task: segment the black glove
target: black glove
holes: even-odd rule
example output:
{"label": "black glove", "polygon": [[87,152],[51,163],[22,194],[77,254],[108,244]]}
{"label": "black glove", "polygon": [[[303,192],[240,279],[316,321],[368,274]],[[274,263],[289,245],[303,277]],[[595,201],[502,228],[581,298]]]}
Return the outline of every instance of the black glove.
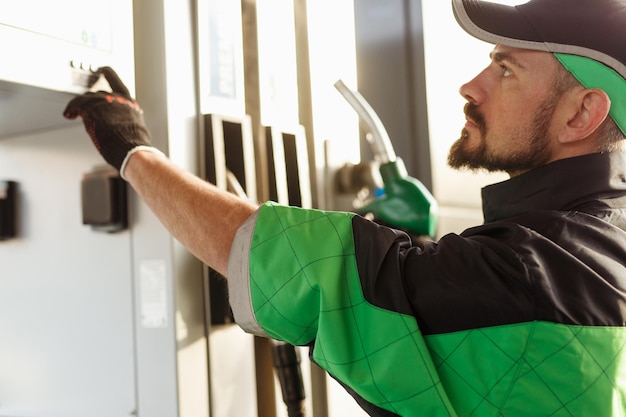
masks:
{"label": "black glove", "polygon": [[125,159],[131,150],[139,146],[152,146],[150,131],[146,128],[143,118],[143,112],[136,101],[131,98],[129,91],[112,68],[108,67],[102,67],[96,72],[103,75],[111,87],[112,93],[103,91],[86,93],[76,97],[69,102],[64,112],[64,117],[74,119],[78,116],[82,117],[85,128],[99,152],[108,163],[120,171]]}

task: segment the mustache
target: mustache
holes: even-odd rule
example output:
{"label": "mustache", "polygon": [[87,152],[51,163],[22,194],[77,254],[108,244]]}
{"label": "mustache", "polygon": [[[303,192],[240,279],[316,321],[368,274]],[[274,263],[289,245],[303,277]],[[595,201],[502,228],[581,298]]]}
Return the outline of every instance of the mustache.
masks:
{"label": "mustache", "polygon": [[464,112],[467,118],[469,119],[478,126],[482,134],[486,134],[486,123],[485,118],[481,111],[479,110],[477,105],[472,103],[466,103],[464,107]]}

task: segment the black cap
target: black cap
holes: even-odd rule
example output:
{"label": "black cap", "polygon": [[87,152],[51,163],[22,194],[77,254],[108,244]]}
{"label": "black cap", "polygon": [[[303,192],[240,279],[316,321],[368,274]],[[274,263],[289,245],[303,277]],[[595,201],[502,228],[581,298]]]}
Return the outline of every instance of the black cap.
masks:
{"label": "black cap", "polygon": [[505,5],[491,1],[469,0],[452,0],[455,17],[462,28],[474,37],[493,44],[500,44],[517,48],[545,51],[551,53],[587,88],[599,88],[605,91],[611,100],[610,115],[626,136],[626,27],[626,0],[531,0],[515,6]]}
{"label": "black cap", "polygon": [[593,59],[611,68],[626,79],[626,0],[532,0],[516,6],[509,6],[488,1],[472,0],[452,0],[455,17],[462,28],[475,37],[489,43],[556,53],[576,55]]}

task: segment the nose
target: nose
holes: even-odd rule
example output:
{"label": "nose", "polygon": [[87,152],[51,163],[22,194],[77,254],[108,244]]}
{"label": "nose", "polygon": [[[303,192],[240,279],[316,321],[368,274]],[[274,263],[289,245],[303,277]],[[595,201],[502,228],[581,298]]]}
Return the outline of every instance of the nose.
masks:
{"label": "nose", "polygon": [[468,82],[462,85],[459,89],[459,94],[469,102],[475,104],[480,104],[484,100],[485,92],[481,85],[480,80],[482,72]]}

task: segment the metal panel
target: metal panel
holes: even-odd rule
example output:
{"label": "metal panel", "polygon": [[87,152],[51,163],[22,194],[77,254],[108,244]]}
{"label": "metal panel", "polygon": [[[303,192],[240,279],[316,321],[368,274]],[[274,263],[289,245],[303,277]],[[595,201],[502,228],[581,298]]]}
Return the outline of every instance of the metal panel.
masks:
{"label": "metal panel", "polygon": [[[24,0],[17,3],[6,1],[0,1],[0,41],[3,57],[0,73],[0,101],[0,137],[65,125],[60,117],[69,94],[79,94],[92,87],[95,80],[90,71],[104,65],[113,66],[126,81],[130,90],[134,91],[132,0],[112,0],[105,2],[94,0],[65,0],[54,2],[46,0]],[[24,118],[24,114],[40,115]]]}
{"label": "metal panel", "polygon": [[[146,205],[135,196],[133,207],[132,248],[136,311],[137,390],[140,416],[155,417],[197,416],[205,417],[209,414],[208,364],[208,342],[206,336],[202,290],[203,265],[177,242],[172,237]],[[194,173],[198,173],[198,135],[197,84],[195,64],[193,2],[181,2],[177,0],[134,0],[137,97],[144,111],[146,122],[152,133],[155,146],[167,153],[174,163]],[[154,320],[144,321],[142,314],[156,307],[152,317],[157,324],[160,316],[167,321],[159,326],[149,325]],[[161,297],[150,302],[150,294]]]}
{"label": "metal panel", "polygon": [[132,283],[129,232],[110,234],[93,231],[81,222],[80,183],[83,173],[102,162],[80,126],[37,135],[20,136],[0,141],[0,178],[10,178],[20,183],[18,238],[0,242],[0,331],[2,335],[0,346],[0,416],[43,416],[130,416],[136,411]]}
{"label": "metal panel", "polygon": [[[358,90],[372,106],[379,115],[388,132],[396,152],[405,162],[409,175],[417,178],[428,187],[432,186],[426,100],[426,88],[424,72],[424,55],[421,1],[411,0],[355,0],[355,17],[358,77]],[[373,155],[363,139],[362,155],[364,160],[371,160]]]}
{"label": "metal panel", "polygon": [[[0,6],[0,42],[3,46],[3,63],[0,74],[0,178],[12,179],[20,184],[18,199],[18,236],[0,245],[0,402],[0,416],[128,416],[137,414],[133,311],[131,235],[128,231],[113,234],[96,232],[81,223],[80,182],[83,174],[103,163],[80,124],[63,119],[62,111],[73,94],[84,92],[91,83],[88,70],[104,64],[114,65],[134,89],[133,67],[132,2],[128,0],[113,0],[97,13],[81,1],[67,0],[62,4],[39,0],[29,0],[16,4],[4,1]],[[72,29],[81,25],[94,35],[84,40]],[[49,10],[72,9],[68,6],[79,6],[77,10],[50,18]],[[82,20],[76,13],[89,17]],[[114,15],[116,24],[110,25]]]}
{"label": "metal panel", "polygon": [[[204,278],[210,318],[210,330],[209,334],[210,352],[209,362],[211,387],[211,416],[216,417],[235,417],[256,415],[256,397],[254,355],[254,337],[246,334],[234,324],[230,309],[225,279],[207,265]],[[214,114],[206,114],[204,118],[204,178],[223,189],[247,196],[250,200],[255,201],[257,189],[255,170],[255,159],[251,120],[247,115],[239,117]]]}
{"label": "metal panel", "polygon": [[302,126],[292,130],[282,130],[277,127],[266,127],[266,138],[270,185],[270,199],[281,204],[308,208],[312,208],[311,187],[309,173],[309,162],[305,132]]}

